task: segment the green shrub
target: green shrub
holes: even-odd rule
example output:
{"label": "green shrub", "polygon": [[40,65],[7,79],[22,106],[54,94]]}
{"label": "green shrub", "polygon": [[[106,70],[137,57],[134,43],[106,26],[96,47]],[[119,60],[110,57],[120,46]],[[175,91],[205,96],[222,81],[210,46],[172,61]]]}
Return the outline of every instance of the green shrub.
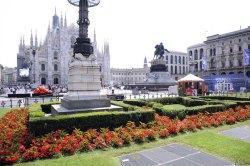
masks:
{"label": "green shrub", "polygon": [[224,111],[225,110],[225,106],[221,104],[219,105],[206,105],[190,107],[186,107],[182,105],[178,104],[169,105],[165,105],[158,103],[150,103],[154,105],[153,106],[152,108],[160,115],[168,116],[169,117],[173,119],[179,118],[177,119],[183,119],[188,115],[195,115],[199,113],[210,112],[208,113]]}
{"label": "green shrub", "polygon": [[42,110],[41,105],[37,103],[38,104],[32,104],[29,108],[29,117],[31,118],[44,117],[45,115],[45,114]]}
{"label": "green shrub", "polygon": [[124,111],[134,111],[140,109],[140,107],[131,105],[129,104],[124,103],[123,101],[111,101],[111,104],[122,107]]}
{"label": "green shrub", "polygon": [[127,100],[123,101],[124,103],[135,106],[142,107],[147,106],[148,102],[145,100]]}
{"label": "green shrub", "polygon": [[41,108],[44,113],[49,114],[51,113],[52,107],[51,106],[56,104],[60,104],[60,102],[51,102],[49,103],[41,104]]}
{"label": "green shrub", "polygon": [[147,100],[150,102],[157,102],[165,105],[168,104],[178,104],[182,103],[182,98],[180,97],[164,97],[166,98],[151,99]]}
{"label": "green shrub", "polygon": [[196,106],[206,105],[207,103],[207,102],[201,99],[197,98],[195,98],[183,97],[182,100],[182,104],[187,107],[191,107]]}
{"label": "green shrub", "polygon": [[91,128],[95,128],[96,129],[109,127],[110,128],[114,128],[119,127],[123,125],[126,125],[128,121],[130,121],[138,123],[140,122],[147,123],[154,120],[154,116],[155,112],[154,110],[149,110],[145,111],[139,110],[138,111],[128,112],[104,112],[84,113],[80,114],[66,115],[51,117],[45,117],[41,118],[31,119],[29,125],[29,129],[33,136],[41,136],[56,130],[64,130],[68,132],[72,132],[75,128],[83,130],[83,131]]}
{"label": "green shrub", "polygon": [[250,101],[250,98],[244,97],[240,97],[226,96],[203,96],[200,98],[209,99],[213,99],[222,100],[226,100],[241,101]]}

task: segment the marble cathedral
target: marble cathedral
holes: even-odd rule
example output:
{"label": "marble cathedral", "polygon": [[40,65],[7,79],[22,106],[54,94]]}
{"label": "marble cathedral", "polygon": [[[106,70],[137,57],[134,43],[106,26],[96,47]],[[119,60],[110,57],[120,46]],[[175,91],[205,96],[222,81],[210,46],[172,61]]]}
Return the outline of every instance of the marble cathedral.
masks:
{"label": "marble cathedral", "polygon": [[[19,84],[33,83],[37,85],[67,85],[68,79],[68,66],[70,62],[73,51],[72,47],[75,41],[78,34],[78,28],[73,24],[69,26],[67,24],[67,19],[62,17],[62,15],[60,19],[55,10],[55,13],[52,19],[52,27],[49,24],[45,40],[42,42],[38,43],[37,33],[34,37],[31,31],[30,44],[28,45],[25,44],[24,38],[21,38],[19,47],[19,51],[17,55],[17,80]],[[110,86],[110,57],[109,46],[108,42],[105,42],[102,50],[100,52],[97,47],[96,34],[94,33],[93,45],[95,54],[102,74],[101,78],[102,86]]]}

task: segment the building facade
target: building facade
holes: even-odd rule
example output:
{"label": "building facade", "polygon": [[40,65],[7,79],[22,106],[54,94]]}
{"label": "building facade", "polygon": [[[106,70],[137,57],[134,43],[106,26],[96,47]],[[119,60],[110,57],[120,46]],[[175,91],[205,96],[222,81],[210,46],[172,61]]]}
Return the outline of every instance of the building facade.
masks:
{"label": "building facade", "polygon": [[187,74],[188,74],[189,70],[189,60],[186,53],[179,52],[175,51],[165,51],[164,58],[164,59],[166,62],[167,70],[172,78],[176,80],[177,80],[183,77]]}
{"label": "building facade", "polygon": [[[133,85],[143,83],[148,79],[150,71],[146,57],[145,56],[143,68],[122,69],[114,69],[116,68],[111,69],[111,82],[115,85]],[[164,58],[165,59],[162,59],[166,65],[167,69],[167,71],[170,75],[170,77],[176,80],[177,80],[185,76],[189,71],[189,63],[188,58],[186,53],[179,52],[175,51],[165,51]]]}
{"label": "building facade", "polygon": [[111,81],[112,85],[131,85],[135,84],[142,83],[145,81],[146,81],[147,76],[150,71],[150,67],[149,69],[148,64],[146,57],[145,56],[143,68],[139,68],[125,69],[118,69],[112,68],[111,71]]}
{"label": "building facade", "polygon": [[4,86],[8,86],[17,85],[17,70],[16,68],[12,68],[4,67],[3,72],[3,78],[2,82]]}
{"label": "building facade", "polygon": [[244,63],[244,51],[250,49],[250,26],[248,28],[220,35],[219,34],[207,37],[207,39],[204,43],[197,45],[192,46],[187,49],[188,53],[190,57],[190,68],[193,68],[192,72],[197,75],[204,77],[208,85],[210,90],[217,90],[224,91],[235,90],[239,91],[241,87],[247,87],[247,89],[250,89],[250,65]]}
{"label": "building facade", "polygon": [[3,84],[3,69],[4,69],[2,65],[0,63],[0,86],[4,85]]}
{"label": "building facade", "polygon": [[[68,67],[72,57],[73,53],[73,46],[75,42],[78,35],[78,28],[73,24],[68,27],[66,16],[59,18],[55,11],[55,13],[52,19],[52,27],[49,24],[45,40],[42,42],[38,43],[37,34],[34,38],[32,32],[30,39],[30,44],[26,46],[24,39],[21,39],[19,47],[19,51],[17,55],[17,78],[19,83],[25,83],[29,82],[34,83],[38,85],[43,85],[47,84],[52,85],[67,85],[68,79]],[[110,80],[110,71],[110,61],[109,44],[105,41],[104,50],[99,51],[97,47],[96,34],[94,34],[93,45],[98,63],[100,65],[102,73],[102,85],[110,85]],[[26,74],[20,74],[24,71],[26,71]]]}

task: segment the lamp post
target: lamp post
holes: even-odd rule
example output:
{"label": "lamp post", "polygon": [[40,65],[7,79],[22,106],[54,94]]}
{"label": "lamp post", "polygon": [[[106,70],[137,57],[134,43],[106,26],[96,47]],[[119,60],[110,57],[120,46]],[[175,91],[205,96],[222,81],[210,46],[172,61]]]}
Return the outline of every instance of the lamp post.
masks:
{"label": "lamp post", "polygon": [[100,0],[68,0],[69,3],[75,6],[79,7],[79,18],[77,24],[78,22],[79,28],[79,36],[74,44],[74,53],[73,57],[75,58],[75,54],[81,54],[85,57],[88,58],[92,53],[93,55],[93,46],[92,46],[89,38],[88,37],[88,27],[90,23],[88,16],[88,8],[91,7],[97,6],[100,2]]}

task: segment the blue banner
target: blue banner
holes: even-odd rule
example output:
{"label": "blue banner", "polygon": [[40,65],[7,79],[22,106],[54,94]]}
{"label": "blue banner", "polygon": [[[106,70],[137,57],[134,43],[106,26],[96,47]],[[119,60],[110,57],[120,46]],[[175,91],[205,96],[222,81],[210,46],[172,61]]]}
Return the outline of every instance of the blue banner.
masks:
{"label": "blue banner", "polygon": [[244,58],[243,56],[244,60],[244,64],[245,66],[250,65],[250,49],[244,49],[244,55],[243,53]]}
{"label": "blue banner", "polygon": [[208,65],[207,60],[205,55],[203,55],[202,60],[202,68],[203,70],[207,70],[208,69]]}

